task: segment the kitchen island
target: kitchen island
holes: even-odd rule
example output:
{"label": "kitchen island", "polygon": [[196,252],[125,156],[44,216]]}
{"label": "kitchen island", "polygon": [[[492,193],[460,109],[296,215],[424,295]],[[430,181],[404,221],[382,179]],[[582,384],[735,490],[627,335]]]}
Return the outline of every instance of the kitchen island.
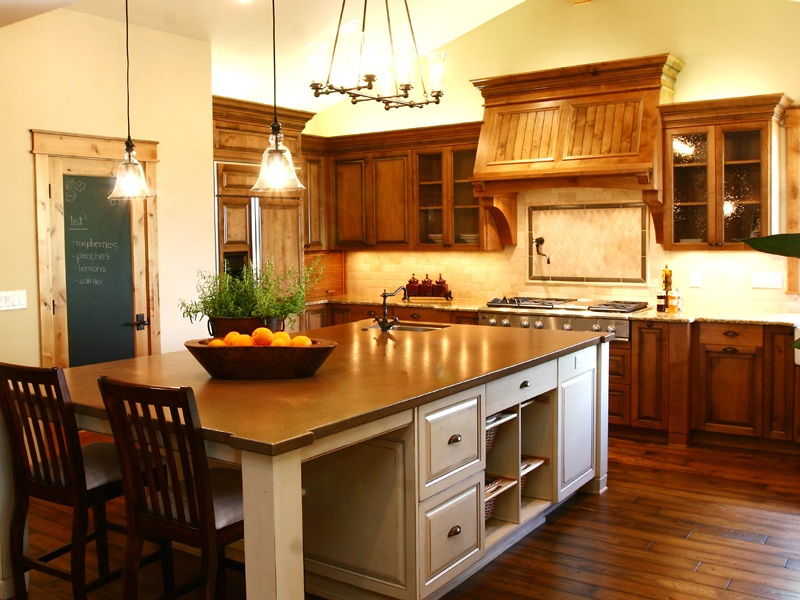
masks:
{"label": "kitchen island", "polygon": [[[582,487],[598,493],[605,489],[607,450],[608,343],[614,336],[550,331],[504,330],[455,325],[423,332],[365,330],[366,321],[308,331],[309,337],[337,341],[338,347],[313,377],[293,380],[229,381],[211,379],[187,351],[164,354],[68,369],[66,375],[81,428],[108,432],[96,378],[101,375],[142,384],[193,387],[210,456],[242,465],[244,488],[246,575],[248,598],[301,599],[304,593],[305,569],[314,579],[313,593],[380,595],[409,599],[439,596],[542,521],[547,510]],[[317,494],[304,502],[303,489],[324,490],[319,467],[338,452],[354,448],[371,439],[395,449],[397,489],[368,490],[370,505],[387,496],[386,511],[399,521],[388,525],[397,573],[372,573],[367,567],[325,561],[331,540],[317,539],[304,525],[304,503],[323,507]],[[487,463],[502,474],[514,492],[497,504],[496,526],[484,525],[484,480]],[[491,458],[486,451],[486,417],[499,412],[507,422]],[[530,491],[522,494],[520,456],[527,447],[542,455],[535,473],[528,473]],[[304,544],[314,549],[316,558],[304,560]],[[7,540],[3,538],[2,555],[7,553]],[[444,526],[443,539],[435,539]]]}

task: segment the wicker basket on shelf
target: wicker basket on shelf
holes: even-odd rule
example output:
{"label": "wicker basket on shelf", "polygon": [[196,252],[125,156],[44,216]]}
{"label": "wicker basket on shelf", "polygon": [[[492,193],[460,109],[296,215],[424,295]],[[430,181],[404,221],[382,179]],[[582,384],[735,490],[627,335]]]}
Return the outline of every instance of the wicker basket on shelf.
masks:
{"label": "wicker basket on shelf", "polygon": [[[484,519],[489,520],[493,516],[497,497],[495,497],[485,501]],[[500,483],[500,479],[490,478],[485,479],[485,495],[488,495],[499,487]]]}
{"label": "wicker basket on shelf", "polygon": [[[490,451],[494,444],[496,437],[498,428],[496,426],[486,428],[485,433],[485,438],[486,452]],[[486,420],[487,425],[493,422],[499,417],[501,413],[496,413],[489,416]]]}

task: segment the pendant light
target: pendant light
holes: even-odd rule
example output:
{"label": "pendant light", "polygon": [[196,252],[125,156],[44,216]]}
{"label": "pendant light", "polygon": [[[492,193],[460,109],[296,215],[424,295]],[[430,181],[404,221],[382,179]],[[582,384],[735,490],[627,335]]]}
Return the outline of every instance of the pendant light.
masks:
{"label": "pendant light", "polygon": [[421,73],[419,77],[423,98],[411,99],[409,92],[413,89],[414,73],[414,63],[420,64],[420,59],[407,0],[403,0],[411,43],[394,43],[392,25],[389,8],[389,0],[385,0],[388,37],[388,50],[389,62],[381,65],[380,48],[380,33],[365,30],[368,11],[368,0],[364,0],[360,49],[357,57],[347,54],[349,72],[348,81],[335,84],[331,81],[340,33],[349,30],[343,26],[346,0],[342,0],[342,5],[328,68],[325,56],[327,44],[322,42],[312,42],[307,45],[312,73],[311,87],[315,97],[337,93],[349,96],[352,104],[370,101],[376,101],[383,104],[386,110],[403,107],[421,108],[429,104],[439,104],[443,95],[444,66],[445,52],[428,53],[430,93],[427,89]]}
{"label": "pendant light", "polygon": [[109,201],[115,201],[141,199],[155,197],[149,190],[141,164],[135,158],[134,142],[131,137],[130,128],[130,65],[128,0],[125,0],[126,61],[127,71],[127,140],[125,144],[124,160],[118,168],[115,187],[108,197]]}
{"label": "pendant light", "polygon": [[290,151],[283,144],[283,136],[277,113],[277,86],[275,6],[275,0],[272,0],[272,35],[273,57],[273,97],[274,120],[271,126],[271,134],[269,138],[269,145],[263,155],[258,180],[250,191],[257,192],[300,192],[305,189],[298,179],[294,168]]}

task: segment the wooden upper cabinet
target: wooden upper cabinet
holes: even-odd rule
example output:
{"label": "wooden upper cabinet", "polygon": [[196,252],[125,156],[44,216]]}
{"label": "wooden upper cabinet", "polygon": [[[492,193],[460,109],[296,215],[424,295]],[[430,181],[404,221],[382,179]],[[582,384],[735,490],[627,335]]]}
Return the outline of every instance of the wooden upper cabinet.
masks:
{"label": "wooden upper cabinet", "polygon": [[479,204],[469,180],[474,168],[476,150],[474,146],[450,146],[441,148],[415,151],[415,197],[416,229],[415,242],[419,247],[428,249],[437,247],[467,249],[478,249],[481,240],[480,231],[481,220]]}
{"label": "wooden upper cabinet", "polygon": [[779,182],[773,180],[773,172],[778,159],[779,125],[791,100],[782,94],[675,104],[660,107],[663,125],[664,169],[664,245],[666,249],[748,249],[746,245],[735,240],[766,235],[778,231]]}
{"label": "wooden upper cabinet", "polygon": [[303,246],[305,250],[324,250],[327,246],[325,235],[326,220],[325,215],[325,196],[324,157],[305,153],[302,160],[302,166],[300,178],[305,187],[303,213]]}
{"label": "wooden upper cabinet", "polygon": [[338,248],[357,247],[387,247],[407,250],[411,244],[410,224],[411,184],[410,151],[381,153],[336,157],[331,160],[333,205],[332,210],[333,221],[332,225],[333,245]]}

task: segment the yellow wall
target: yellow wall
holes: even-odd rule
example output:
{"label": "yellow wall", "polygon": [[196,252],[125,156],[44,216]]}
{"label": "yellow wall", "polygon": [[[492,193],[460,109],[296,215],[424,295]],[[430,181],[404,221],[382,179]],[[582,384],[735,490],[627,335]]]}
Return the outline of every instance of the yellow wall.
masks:
{"label": "yellow wall", "polygon": [[[0,361],[39,365],[39,327],[37,303],[37,265],[33,159],[30,129],[36,129],[105,136],[126,137],[124,24],[65,10],[58,10],[0,29],[0,207],[0,291],[27,290],[28,309],[0,312]],[[132,137],[158,141],[158,210],[163,351],[181,349],[184,340],[202,336],[203,325],[191,326],[177,311],[178,298],[193,297],[197,268],[214,269],[214,235],[211,92],[211,49],[208,43],[131,26]]]}
{"label": "yellow wall", "polygon": [[675,102],[779,92],[784,92],[800,102],[800,3],[783,0],[597,0],[575,6],[570,0],[529,0],[440,48],[447,53],[445,91],[442,104],[413,110],[404,108],[387,112],[378,106],[352,105],[344,102],[319,113],[309,124],[306,132],[329,136],[482,120],[482,97],[468,80],[488,77],[670,52],[687,63],[677,80]]}

